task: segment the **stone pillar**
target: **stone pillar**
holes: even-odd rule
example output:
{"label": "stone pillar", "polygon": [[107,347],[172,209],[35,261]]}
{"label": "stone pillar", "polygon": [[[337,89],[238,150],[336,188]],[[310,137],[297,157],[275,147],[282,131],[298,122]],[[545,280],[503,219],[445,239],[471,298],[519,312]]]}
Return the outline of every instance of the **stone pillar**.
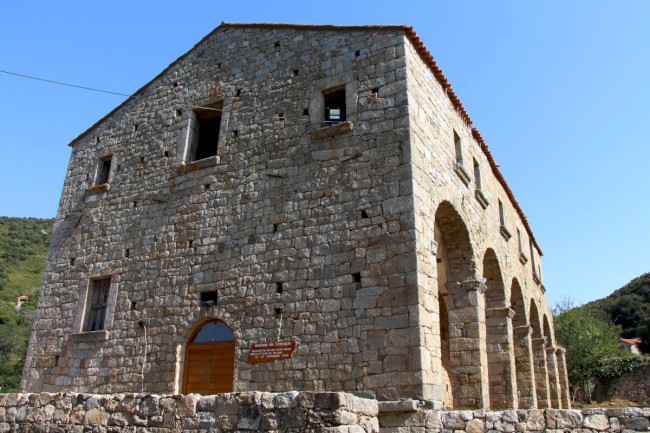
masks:
{"label": "stone pillar", "polygon": [[552,408],[562,408],[561,394],[559,376],[556,353],[556,347],[547,347],[546,350],[548,372],[549,386],[550,400]]}
{"label": "stone pillar", "polygon": [[546,356],[546,337],[541,337],[537,338],[533,338],[532,341],[533,354],[535,379],[537,395],[537,405],[539,409],[550,408],[550,398],[547,361]]}
{"label": "stone pillar", "polygon": [[454,409],[473,409],[490,408],[486,344],[485,309],[485,303],[484,294],[487,287],[479,281],[448,281],[447,286],[448,291],[450,371],[452,378]]}
{"label": "stone pillar", "polygon": [[556,351],[558,369],[559,373],[560,388],[561,394],[562,407],[565,409],[571,409],[571,396],[567,370],[566,357],[566,349],[562,347],[558,347]]}
{"label": "stone pillar", "polygon": [[489,390],[491,409],[518,409],[513,333],[512,320],[515,313],[513,309],[506,307],[501,308],[492,308],[486,310],[488,371],[489,375]]}
{"label": "stone pillar", "polygon": [[533,361],[532,344],[531,340],[532,328],[529,324],[514,328],[513,334],[517,385],[518,407],[521,409],[530,409],[537,408],[536,397],[536,391]]}

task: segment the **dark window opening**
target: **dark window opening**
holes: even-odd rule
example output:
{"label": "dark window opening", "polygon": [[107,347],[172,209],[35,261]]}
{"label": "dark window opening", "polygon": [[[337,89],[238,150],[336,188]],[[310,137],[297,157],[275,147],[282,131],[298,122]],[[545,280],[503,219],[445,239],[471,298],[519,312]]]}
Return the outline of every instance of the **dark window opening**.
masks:
{"label": "dark window opening", "polygon": [[279,224],[275,223],[273,225],[273,233],[277,232],[278,230],[278,225]]}
{"label": "dark window opening", "polygon": [[134,127],[134,131],[137,131],[138,129],[138,124],[135,124]]}
{"label": "dark window opening", "polygon": [[182,115],[182,111],[179,109],[176,110],[176,115],[177,117],[181,117]]}
{"label": "dark window opening", "polygon": [[360,52],[361,51],[357,50],[355,52],[355,57],[359,57],[360,56]]}
{"label": "dark window opening", "polygon": [[237,89],[236,91],[236,95],[238,98],[241,94],[241,89]]}
{"label": "dark window opening", "polygon": [[283,293],[283,288],[284,290],[283,283],[283,282],[276,282],[276,293]]}
{"label": "dark window opening", "polygon": [[136,208],[137,206],[137,201],[134,201],[133,204],[133,208]]}
{"label": "dark window opening", "polygon": [[109,179],[110,171],[111,166],[112,156],[107,156],[100,159],[97,173],[95,185],[99,185],[108,183]]}
{"label": "dark window opening", "polygon": [[206,190],[206,191],[210,189],[210,184],[205,184],[204,186],[204,190]]}
{"label": "dark window opening", "polygon": [[110,283],[111,277],[107,278],[92,280],[88,300],[89,305],[88,312],[88,316],[85,324],[84,331],[90,331],[103,330],[104,328]]}
{"label": "dark window opening", "polygon": [[457,163],[462,165],[463,160],[462,155],[462,144],[461,139],[457,133],[458,132],[454,131],[454,141],[456,157],[456,161]]}
{"label": "dark window opening", "polygon": [[361,210],[361,217],[362,219],[366,219],[368,218],[368,214],[367,214],[366,210]]}
{"label": "dark window opening", "polygon": [[164,151],[164,156],[166,159],[169,155],[169,152],[168,151]]}
{"label": "dark window opening", "polygon": [[280,47],[280,41],[276,41],[274,44],[274,46],[277,47],[275,48]]}
{"label": "dark window opening", "polygon": [[473,161],[474,167],[474,173],[476,188],[476,190],[481,190],[481,182],[480,167],[478,162],[474,159]]}
{"label": "dark window opening", "polygon": [[238,135],[239,131],[236,129],[234,130],[233,131],[233,135],[234,137],[238,137]]}
{"label": "dark window opening", "polygon": [[304,116],[308,116],[309,115],[309,111],[308,108],[304,108],[306,109],[303,109],[302,115]]}
{"label": "dark window opening", "polygon": [[346,120],[346,98],[345,87],[333,90],[323,92],[325,109],[325,124],[335,124]]}
{"label": "dark window opening", "polygon": [[132,301],[131,304],[131,309],[132,311],[136,309],[137,303],[136,301]]}
{"label": "dark window opening", "polygon": [[499,218],[500,224],[501,226],[505,226],[504,208],[502,203],[499,199],[498,203],[499,211]]}
{"label": "dark window opening", "polygon": [[173,87],[177,87],[179,83],[177,82],[173,82]]}
{"label": "dark window opening", "polygon": [[216,291],[208,291],[204,292],[201,292],[200,295],[201,304],[214,305],[218,302],[218,292]]}
{"label": "dark window opening", "polygon": [[198,140],[194,160],[199,160],[214,156],[216,156],[217,152],[222,113],[222,104],[217,104],[196,112],[196,116],[198,125]]}
{"label": "dark window opening", "polygon": [[129,258],[130,254],[130,250],[129,249],[125,249],[124,252],[124,256],[125,258]]}
{"label": "dark window opening", "polygon": [[188,248],[192,248],[193,246],[193,240],[189,240],[188,243]]}
{"label": "dark window opening", "polygon": [[371,89],[371,95],[373,98],[377,98],[378,96],[378,94],[379,88],[375,88]]}
{"label": "dark window opening", "polygon": [[217,65],[217,69],[221,69],[221,63],[218,63]]}
{"label": "dark window opening", "polygon": [[73,257],[74,258],[70,258],[69,262],[70,266],[74,266],[75,264],[75,258]]}
{"label": "dark window opening", "polygon": [[284,121],[285,120],[283,114],[284,113],[279,113],[278,115],[278,119],[282,121]]}
{"label": "dark window opening", "polygon": [[277,315],[281,315],[283,312],[283,308],[279,307],[280,308],[275,308],[275,314]]}
{"label": "dark window opening", "polygon": [[298,69],[294,69],[293,71],[293,75],[296,76],[300,75],[299,74],[299,70]]}

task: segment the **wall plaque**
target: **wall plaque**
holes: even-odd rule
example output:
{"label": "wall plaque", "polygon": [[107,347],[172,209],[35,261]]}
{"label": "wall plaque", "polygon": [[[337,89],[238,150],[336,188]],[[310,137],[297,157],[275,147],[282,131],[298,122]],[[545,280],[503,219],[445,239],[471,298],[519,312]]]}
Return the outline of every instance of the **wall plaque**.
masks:
{"label": "wall plaque", "polygon": [[297,340],[286,340],[282,341],[257,343],[252,344],[248,358],[248,362],[252,364],[285,359],[292,358],[297,344]]}

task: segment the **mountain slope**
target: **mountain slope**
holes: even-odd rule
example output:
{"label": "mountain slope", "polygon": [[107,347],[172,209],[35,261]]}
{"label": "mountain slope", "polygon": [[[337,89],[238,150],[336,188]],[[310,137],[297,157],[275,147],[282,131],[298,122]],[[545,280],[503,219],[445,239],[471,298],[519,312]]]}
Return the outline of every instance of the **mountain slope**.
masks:
{"label": "mountain slope", "polygon": [[[9,392],[18,389],[27,344],[31,330],[33,315],[45,265],[48,245],[52,230],[53,220],[29,218],[16,218],[0,217],[0,392]],[[18,296],[27,296],[28,300],[17,308]]]}

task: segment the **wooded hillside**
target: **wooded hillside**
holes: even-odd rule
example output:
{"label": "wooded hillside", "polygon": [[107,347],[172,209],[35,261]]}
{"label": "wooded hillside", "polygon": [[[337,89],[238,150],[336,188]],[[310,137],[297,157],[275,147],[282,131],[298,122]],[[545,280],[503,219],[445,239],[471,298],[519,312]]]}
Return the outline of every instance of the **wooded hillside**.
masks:
{"label": "wooded hillside", "polygon": [[[48,245],[52,230],[53,220],[29,218],[16,218],[0,217],[0,393],[14,391],[18,388],[38,294],[45,265]],[[19,307],[18,300],[20,296],[27,296],[27,300]]]}

